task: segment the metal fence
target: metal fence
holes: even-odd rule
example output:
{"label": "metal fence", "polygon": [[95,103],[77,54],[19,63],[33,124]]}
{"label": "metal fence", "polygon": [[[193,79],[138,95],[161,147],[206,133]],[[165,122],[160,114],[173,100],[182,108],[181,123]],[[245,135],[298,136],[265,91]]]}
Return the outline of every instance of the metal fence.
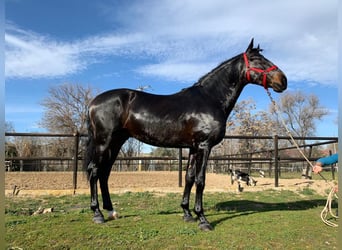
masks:
{"label": "metal fence", "polygon": [[[272,147],[266,150],[257,151],[241,154],[229,154],[217,156],[213,156],[209,158],[207,169],[210,172],[227,172],[231,168],[238,168],[248,172],[260,170],[267,171],[270,177],[274,173],[275,182],[275,186],[278,187],[278,182],[281,171],[286,171],[286,169],[294,169],[296,165],[300,164],[305,167],[306,162],[303,157],[285,156],[281,152],[292,150],[296,148],[295,146],[279,148],[280,141],[284,140],[288,141],[291,137],[274,135],[276,136],[225,136],[224,140],[270,140]],[[79,166],[82,162],[83,158],[79,151],[80,140],[86,136],[78,133],[70,134],[34,133],[6,133],[5,137],[38,137],[69,138],[72,140],[73,154],[63,157],[38,156],[33,157],[11,156],[5,156],[6,170],[8,171],[19,170],[15,167],[20,163],[35,166],[29,170],[42,171],[47,171],[47,169],[54,169],[53,164],[63,166],[63,171],[73,171],[73,186],[76,191],[77,187],[77,173],[79,170]],[[151,157],[147,156],[131,157],[118,157],[113,166],[113,171],[179,171],[179,186],[182,186],[182,172],[183,168],[187,163],[187,157],[183,157],[183,152],[180,148],[177,157]],[[294,137],[295,140],[307,141],[315,141],[312,143],[307,143],[298,146],[303,149],[307,149],[307,158],[311,161],[315,161],[318,157],[312,157],[313,148],[324,145],[338,143],[338,137]],[[308,175],[309,167],[307,164],[305,175]],[[334,167],[332,173],[334,179]]]}

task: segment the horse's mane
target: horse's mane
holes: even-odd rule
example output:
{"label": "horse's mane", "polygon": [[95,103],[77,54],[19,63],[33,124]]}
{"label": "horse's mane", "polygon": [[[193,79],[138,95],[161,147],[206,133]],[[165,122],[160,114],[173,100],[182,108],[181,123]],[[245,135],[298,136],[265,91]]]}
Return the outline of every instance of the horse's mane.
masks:
{"label": "horse's mane", "polygon": [[[241,54],[239,54],[225,61],[224,61],[217,66],[208,73],[202,76],[196,83],[189,87],[181,90],[182,91],[195,87],[202,87],[208,84],[208,81],[212,82],[214,79],[215,77],[217,80],[217,75],[218,75],[220,71],[222,71],[226,73],[228,73],[227,68],[231,66],[233,62],[241,57]],[[259,54],[262,50],[258,44],[258,47],[256,48],[251,49],[249,53],[255,53]]]}
{"label": "horse's mane", "polygon": [[208,73],[200,78],[193,86],[204,86],[204,85],[206,81],[214,79],[212,78],[218,75],[216,74],[220,71],[225,69],[230,66],[232,62],[236,60],[237,58],[241,56],[242,55],[238,55],[221,63],[216,67]]}

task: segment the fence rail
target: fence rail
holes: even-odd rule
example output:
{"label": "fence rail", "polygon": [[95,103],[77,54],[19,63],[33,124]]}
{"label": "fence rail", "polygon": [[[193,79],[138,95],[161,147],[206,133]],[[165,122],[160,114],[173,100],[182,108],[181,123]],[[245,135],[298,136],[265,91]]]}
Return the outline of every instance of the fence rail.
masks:
{"label": "fence rail", "polygon": [[[290,140],[291,138],[287,136],[248,136],[236,135],[232,136],[225,136],[224,140],[251,140],[256,139],[273,141],[273,147],[267,150],[251,152],[250,153],[215,156],[209,157],[208,166],[215,165],[214,161],[219,166],[223,166],[235,164],[246,164],[249,171],[251,166],[257,164],[265,164],[269,166],[270,170],[274,168],[275,187],[278,187],[278,183],[281,163],[298,162],[305,163],[305,159],[298,157],[285,157],[280,155],[281,150],[282,151],[296,148],[292,146],[290,147],[279,148],[279,141],[284,140]],[[16,161],[65,161],[72,162],[73,180],[73,186],[75,191],[77,188],[77,175],[79,162],[83,160],[79,153],[79,146],[81,138],[88,136],[77,132],[71,134],[49,133],[14,133],[5,133],[5,137],[42,137],[73,138],[74,154],[66,157],[53,157],[43,156],[35,157],[7,156],[5,157],[6,167],[10,169],[11,164]],[[123,161],[131,161],[138,165],[136,169],[141,170],[146,162],[151,166],[157,164],[163,165],[167,160],[170,166],[177,166],[179,174],[179,186],[182,186],[182,179],[183,161],[188,160],[182,154],[182,149],[179,149],[178,157],[150,157],[144,156],[140,157],[118,157],[116,163],[119,167]],[[330,144],[339,142],[337,137],[292,137],[296,140],[305,141],[316,141],[313,143],[299,145],[300,148],[310,148],[308,158],[311,161],[318,159],[311,156],[312,148],[318,146]],[[257,157],[256,154],[267,153],[267,156]],[[151,170],[146,168],[143,170]],[[165,162],[162,164],[161,161]]]}

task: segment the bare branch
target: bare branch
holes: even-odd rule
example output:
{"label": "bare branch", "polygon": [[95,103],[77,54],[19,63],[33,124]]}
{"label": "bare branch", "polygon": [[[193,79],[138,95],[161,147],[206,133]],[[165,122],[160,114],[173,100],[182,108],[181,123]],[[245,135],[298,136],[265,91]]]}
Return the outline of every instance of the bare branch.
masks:
{"label": "bare branch", "polygon": [[93,97],[94,90],[89,87],[85,87],[79,84],[63,84],[58,86],[52,87],[48,90],[49,96],[42,101],[41,105],[45,107],[45,110],[43,118],[41,122],[41,126],[47,128],[49,131],[56,132],[72,133],[78,131],[82,133],[86,131],[86,127],[87,107]]}

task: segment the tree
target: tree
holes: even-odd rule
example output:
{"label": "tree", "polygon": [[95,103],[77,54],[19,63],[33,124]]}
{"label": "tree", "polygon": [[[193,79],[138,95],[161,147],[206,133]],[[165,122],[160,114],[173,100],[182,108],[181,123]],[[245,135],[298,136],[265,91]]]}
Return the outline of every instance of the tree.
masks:
{"label": "tree", "polygon": [[81,133],[86,133],[87,129],[86,123],[87,115],[87,107],[94,95],[94,90],[89,87],[85,87],[79,84],[66,84],[50,87],[48,91],[49,96],[44,99],[41,104],[45,109],[43,117],[41,122],[41,126],[46,128],[52,132],[69,133],[73,133],[77,131]]}
{"label": "tree", "polygon": [[[243,100],[237,103],[234,108],[227,122],[226,135],[235,135],[258,136],[262,136],[273,135],[276,130],[274,123],[270,116],[267,112],[261,110],[257,111],[255,102],[252,98],[247,100]],[[252,139],[248,140],[243,139],[238,142],[229,142],[235,145],[228,145],[228,141],[224,140],[215,150],[217,155],[223,155],[241,153],[247,153],[259,151],[270,148],[269,141],[265,140],[256,140]],[[229,152],[226,150],[230,149]]]}
{"label": "tree", "polygon": [[140,153],[142,149],[142,143],[134,138],[130,137],[132,138],[128,138],[128,139],[121,148],[121,155],[124,157],[128,157],[139,156]]}
{"label": "tree", "polygon": [[14,126],[12,122],[6,121],[5,122],[5,132],[15,132]]}
{"label": "tree", "polygon": [[151,153],[152,156],[163,157],[177,157],[179,152],[179,150],[175,148],[168,148],[156,147],[156,149],[155,147]]}
{"label": "tree", "polygon": [[[276,127],[268,112],[262,110],[258,110],[255,102],[252,98],[240,101],[235,106],[227,121],[226,134],[227,135],[256,136],[270,136],[275,135]],[[212,156],[223,156],[225,155],[243,157],[268,157],[269,150],[273,148],[273,140],[257,139],[232,139],[230,140],[224,140],[213,149]],[[231,163],[229,160],[227,164],[222,164],[218,161],[215,167],[220,169],[223,173],[227,171],[227,167],[231,167]],[[239,163],[239,165],[234,164],[234,167],[242,166],[250,169],[251,164],[247,163]]]}
{"label": "tree", "polygon": [[[44,155],[43,149],[42,148],[42,144],[43,144],[40,138],[34,137],[22,137],[18,136],[14,138],[14,140],[13,145],[15,150],[11,156],[28,157],[38,157]],[[41,168],[40,164],[33,162],[35,161],[26,160],[25,162],[21,160],[20,159],[19,164],[20,171],[23,171],[25,163],[29,165],[27,170],[37,170]]]}
{"label": "tree", "polygon": [[[314,135],[316,131],[316,121],[321,120],[324,116],[328,114],[328,110],[321,105],[317,96],[313,94],[306,95],[300,91],[294,92],[288,92],[282,95],[277,105],[280,111],[280,115],[283,119],[289,130],[293,136],[305,137]],[[273,105],[270,109],[273,115],[277,117],[276,111]],[[284,128],[284,126],[279,118],[275,118],[280,127]],[[301,140],[302,144],[305,140]]]}
{"label": "tree", "polygon": [[[40,103],[44,108],[44,113],[40,125],[45,128],[54,133],[64,133],[69,134],[77,132],[82,134],[87,132],[87,108],[94,95],[95,90],[88,86],[86,87],[80,84],[74,84],[67,83],[56,86],[53,86],[48,89],[48,96]],[[75,149],[74,141],[70,138],[61,137],[63,138],[51,138],[44,142],[45,155],[60,157],[65,157],[74,155],[74,147]],[[84,147],[80,145],[78,154],[81,155]],[[83,140],[79,143],[83,144]]]}
{"label": "tree", "polygon": [[227,127],[228,131],[235,134],[254,136],[259,136],[272,135],[275,133],[276,129],[273,121],[267,112],[260,110],[258,112],[255,101],[252,98],[247,100],[243,100],[235,105],[230,121],[230,127]]}
{"label": "tree", "polygon": [[[288,92],[282,95],[277,105],[279,109],[280,114],[276,114],[278,113],[273,104],[270,109],[280,127],[282,127],[283,133],[286,134],[290,132],[292,136],[304,137],[299,141],[299,145],[305,145],[305,137],[312,136],[316,133],[316,121],[321,120],[324,116],[328,114],[328,110],[320,105],[319,99],[316,95],[310,94],[306,95],[300,91],[295,92]],[[310,166],[308,163],[305,168],[303,165],[303,171],[302,175],[306,178],[310,178]],[[297,153],[300,157],[301,156],[298,151]]]}

